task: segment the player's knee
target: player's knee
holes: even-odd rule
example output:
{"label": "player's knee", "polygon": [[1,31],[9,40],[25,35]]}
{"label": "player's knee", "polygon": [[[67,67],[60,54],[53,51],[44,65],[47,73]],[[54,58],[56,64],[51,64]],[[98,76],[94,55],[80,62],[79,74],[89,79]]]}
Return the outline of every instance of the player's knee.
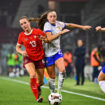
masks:
{"label": "player's knee", "polygon": [[56,74],[54,73],[48,73],[50,78],[53,79],[55,79],[56,78]]}
{"label": "player's knee", "polygon": [[43,78],[41,78],[37,81],[39,82],[39,86],[40,86],[44,84],[43,82]]}
{"label": "player's knee", "polygon": [[36,74],[34,73],[32,74],[30,74],[31,79],[32,78],[35,78],[36,76]]}
{"label": "player's knee", "polygon": [[66,72],[65,68],[62,68],[58,71],[63,73]]}
{"label": "player's knee", "polygon": [[51,75],[49,76],[51,79],[55,79],[56,77],[56,75]]}

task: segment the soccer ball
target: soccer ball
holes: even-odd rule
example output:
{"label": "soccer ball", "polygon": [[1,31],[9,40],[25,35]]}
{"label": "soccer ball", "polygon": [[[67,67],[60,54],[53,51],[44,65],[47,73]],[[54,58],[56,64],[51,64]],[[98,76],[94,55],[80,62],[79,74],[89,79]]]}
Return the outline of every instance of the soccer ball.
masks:
{"label": "soccer ball", "polygon": [[62,100],[62,95],[58,93],[52,93],[48,96],[48,100],[51,105],[60,105],[60,104]]}

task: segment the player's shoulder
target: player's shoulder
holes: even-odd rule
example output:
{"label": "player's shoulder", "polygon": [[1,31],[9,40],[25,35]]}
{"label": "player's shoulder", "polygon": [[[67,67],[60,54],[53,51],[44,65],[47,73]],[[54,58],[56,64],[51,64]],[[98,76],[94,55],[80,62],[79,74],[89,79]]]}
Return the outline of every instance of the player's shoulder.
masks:
{"label": "player's shoulder", "polygon": [[60,25],[65,23],[61,21],[56,21],[56,24],[60,24]]}
{"label": "player's shoulder", "polygon": [[51,26],[51,25],[48,21],[46,22],[45,22],[44,26],[49,25],[47,26]]}
{"label": "player's shoulder", "polygon": [[24,35],[24,31],[23,31],[19,33],[19,36],[23,36]]}
{"label": "player's shoulder", "polygon": [[34,34],[38,35],[42,34],[40,35],[44,35],[44,32],[43,31],[39,29],[33,28],[34,32]]}
{"label": "player's shoulder", "polygon": [[38,28],[36,29],[37,28],[33,28],[34,33],[35,32],[39,32],[37,33],[42,32],[44,32]]}

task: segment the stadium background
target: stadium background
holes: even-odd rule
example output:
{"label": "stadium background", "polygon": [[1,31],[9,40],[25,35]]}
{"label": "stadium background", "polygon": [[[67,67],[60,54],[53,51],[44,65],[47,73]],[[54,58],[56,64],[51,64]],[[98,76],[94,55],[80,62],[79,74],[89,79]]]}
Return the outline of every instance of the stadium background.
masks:
{"label": "stadium background", "polygon": [[[105,0],[101,0],[101,2],[98,0],[1,0],[0,3],[0,74],[6,74],[6,57],[9,52],[10,49],[13,49],[15,52],[15,47],[18,35],[21,29],[20,28],[19,23],[18,21],[20,17],[26,15],[24,16],[33,17],[38,17],[40,14],[49,9],[54,9],[57,11],[58,15],[58,20],[66,22],[68,22],[85,25],[92,25],[93,29],[92,30],[84,31],[83,31],[79,29],[74,29],[67,35],[62,36],[61,41],[61,45],[62,51],[65,51],[67,49],[71,50],[73,53],[75,46],[76,48],[76,42],[78,38],[82,38],[83,39],[86,46],[86,55],[89,59],[90,50],[91,51],[94,46],[100,44],[100,43],[105,41],[105,37],[104,33],[100,32],[95,33],[94,27],[98,25],[105,26],[105,4]],[[33,23],[33,26],[36,27],[36,25],[37,24]]]}
{"label": "stadium background", "polygon": [[[105,43],[105,33],[101,32],[96,32],[95,29],[96,26],[100,25],[105,28],[105,0],[0,0],[0,105],[37,105],[37,104],[33,102],[35,101],[33,96],[28,85],[29,81],[29,77],[25,77],[19,78],[18,77],[10,79],[11,78],[4,77],[5,74],[6,76],[8,71],[7,66],[7,62],[6,58],[8,54],[11,49],[16,53],[16,49],[15,49],[18,36],[19,32],[21,31],[18,20],[22,16],[35,17],[39,17],[40,14],[49,9],[55,9],[57,12],[58,16],[58,20],[66,22],[69,22],[84,25],[91,25],[93,28],[90,30],[84,31],[80,29],[72,29],[70,33],[61,37],[61,48],[63,52],[68,49],[72,51],[73,54],[75,47],[76,49],[76,42],[79,38],[83,39],[86,47],[86,53],[87,61],[86,65],[88,65],[86,69],[90,70],[90,53],[94,46],[96,46],[100,44],[101,43]],[[65,80],[63,89],[68,90],[66,93],[63,93],[63,101],[61,105],[76,105],[74,104],[83,105],[104,105],[105,97],[105,95],[101,90],[97,84],[90,82],[87,78],[84,86],[75,86],[75,79],[73,78],[66,78]],[[41,105],[48,105],[47,97],[49,93],[47,89],[44,89],[45,93],[44,94],[45,102]],[[36,23],[34,22],[31,24],[35,27],[37,27]],[[28,95],[26,95],[27,93],[28,91]],[[74,93],[70,92],[73,91]]]}

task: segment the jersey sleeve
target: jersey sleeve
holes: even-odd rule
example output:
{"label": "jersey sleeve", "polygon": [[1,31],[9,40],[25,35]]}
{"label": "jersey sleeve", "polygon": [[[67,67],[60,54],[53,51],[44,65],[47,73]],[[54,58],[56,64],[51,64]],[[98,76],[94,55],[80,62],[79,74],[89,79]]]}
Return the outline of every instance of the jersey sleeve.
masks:
{"label": "jersey sleeve", "polygon": [[59,22],[60,26],[62,29],[66,27],[66,23],[60,21],[56,21]]}
{"label": "jersey sleeve", "polygon": [[22,34],[19,34],[19,35],[17,43],[18,45],[22,45],[23,43],[22,38]]}
{"label": "jersey sleeve", "polygon": [[51,25],[49,22],[46,22],[44,26],[44,30],[45,34],[47,32],[52,32]]}

